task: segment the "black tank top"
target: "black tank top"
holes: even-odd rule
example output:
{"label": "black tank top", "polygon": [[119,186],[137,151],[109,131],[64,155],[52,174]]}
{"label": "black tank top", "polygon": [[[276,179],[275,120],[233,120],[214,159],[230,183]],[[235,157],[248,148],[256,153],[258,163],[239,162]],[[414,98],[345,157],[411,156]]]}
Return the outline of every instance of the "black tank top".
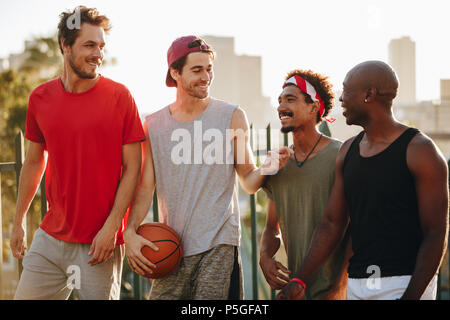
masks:
{"label": "black tank top", "polygon": [[422,234],[419,219],[417,199],[415,188],[414,179],[407,165],[406,153],[409,142],[419,131],[413,128],[409,128],[384,150],[378,154],[370,157],[361,157],[359,144],[364,135],[364,131],[357,136],[351,145],[344,160],[343,173],[345,197],[349,207],[350,223],[350,230],[354,254],[350,261],[348,272],[350,278],[367,278],[371,276],[374,270],[372,266],[378,266],[382,277],[408,275],[413,275],[418,250],[422,240]]}

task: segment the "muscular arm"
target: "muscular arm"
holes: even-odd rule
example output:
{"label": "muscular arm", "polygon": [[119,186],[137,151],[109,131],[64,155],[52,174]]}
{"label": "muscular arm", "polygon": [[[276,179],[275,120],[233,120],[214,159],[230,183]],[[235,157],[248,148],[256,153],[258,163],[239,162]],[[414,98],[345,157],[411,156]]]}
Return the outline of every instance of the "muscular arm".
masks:
{"label": "muscular arm", "polygon": [[24,218],[27,212],[41,180],[45,167],[44,144],[30,141],[25,160],[19,177],[18,196],[16,206],[16,212],[13,223],[13,227],[10,246],[14,257],[21,259],[23,251],[25,250],[24,230],[22,226]]}
{"label": "muscular arm", "polygon": [[448,235],[448,170],[444,158],[432,141],[419,133],[411,142],[408,147],[407,156],[407,164],[415,179],[415,185],[417,197],[420,222],[423,235],[423,240],[419,249],[415,268],[409,284],[402,298],[405,299],[420,299],[423,293],[431,280],[438,271],[447,247]]}
{"label": "muscular arm", "polygon": [[[343,144],[339,152],[336,160],[335,181],[329,198],[328,203],[321,220],[315,229],[311,243],[304,261],[296,272],[293,278],[299,278],[307,285],[320,268],[327,260],[341,242],[347,228],[349,222],[348,209],[344,194],[343,173],[343,165],[344,159],[353,139],[350,139]],[[303,296],[304,292],[303,288],[296,282],[290,282],[278,295],[278,299],[299,299]]]}

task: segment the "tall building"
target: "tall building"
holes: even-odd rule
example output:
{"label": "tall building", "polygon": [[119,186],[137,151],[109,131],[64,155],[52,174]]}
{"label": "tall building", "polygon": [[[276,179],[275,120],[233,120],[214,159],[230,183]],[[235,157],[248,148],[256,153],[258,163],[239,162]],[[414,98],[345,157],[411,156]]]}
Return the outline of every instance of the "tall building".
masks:
{"label": "tall building", "polygon": [[415,42],[410,39],[410,37],[400,37],[402,38],[390,40],[388,54],[388,62],[393,67],[397,74],[399,79],[399,88],[395,104],[402,105],[412,104],[416,102],[416,65]]}
{"label": "tall building", "polygon": [[236,55],[234,48],[234,37],[222,37],[206,35],[201,37],[213,47],[217,54],[214,64],[214,69],[215,77],[210,91],[212,96],[240,106],[246,112],[249,123],[253,124],[255,128],[265,128],[269,122],[274,122],[278,121],[276,109],[271,106],[270,98],[262,95],[262,63],[261,56]]}
{"label": "tall building", "polygon": [[440,82],[440,95],[441,103],[450,103],[450,79],[441,79]]}

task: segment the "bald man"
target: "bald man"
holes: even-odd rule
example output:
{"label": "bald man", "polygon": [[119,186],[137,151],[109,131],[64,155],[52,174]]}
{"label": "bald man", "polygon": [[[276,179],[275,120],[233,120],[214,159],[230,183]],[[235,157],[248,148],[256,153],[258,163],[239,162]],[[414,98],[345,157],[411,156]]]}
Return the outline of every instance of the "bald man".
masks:
{"label": "bald man", "polygon": [[327,261],[342,238],[348,226],[352,240],[353,255],[348,267],[347,299],[435,299],[437,283],[436,275],[446,250],[448,229],[448,169],[441,153],[430,139],[416,129],[408,127],[395,119],[392,112],[392,103],[398,88],[397,76],[390,66],[380,61],[367,61],[356,66],[348,72],[343,83],[343,92],[340,98],[347,124],[360,126],[365,130],[343,143],[336,160],[335,181],[322,219],[315,231],[307,256],[289,283],[278,295],[278,299],[298,299],[302,297],[306,287],[320,267]]}

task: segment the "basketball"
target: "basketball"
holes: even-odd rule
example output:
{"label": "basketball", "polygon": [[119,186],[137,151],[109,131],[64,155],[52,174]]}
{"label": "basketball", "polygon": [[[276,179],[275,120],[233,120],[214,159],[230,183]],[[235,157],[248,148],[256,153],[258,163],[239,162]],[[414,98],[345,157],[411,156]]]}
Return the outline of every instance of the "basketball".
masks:
{"label": "basketball", "polygon": [[152,274],[145,275],[145,277],[154,279],[162,277],[171,273],[178,267],[182,257],[182,250],[181,241],[177,233],[172,228],[165,224],[157,222],[152,223],[146,223],[141,225],[137,230],[137,234],[154,243],[160,250],[156,251],[145,245],[141,250],[141,251],[144,256],[156,266]]}

